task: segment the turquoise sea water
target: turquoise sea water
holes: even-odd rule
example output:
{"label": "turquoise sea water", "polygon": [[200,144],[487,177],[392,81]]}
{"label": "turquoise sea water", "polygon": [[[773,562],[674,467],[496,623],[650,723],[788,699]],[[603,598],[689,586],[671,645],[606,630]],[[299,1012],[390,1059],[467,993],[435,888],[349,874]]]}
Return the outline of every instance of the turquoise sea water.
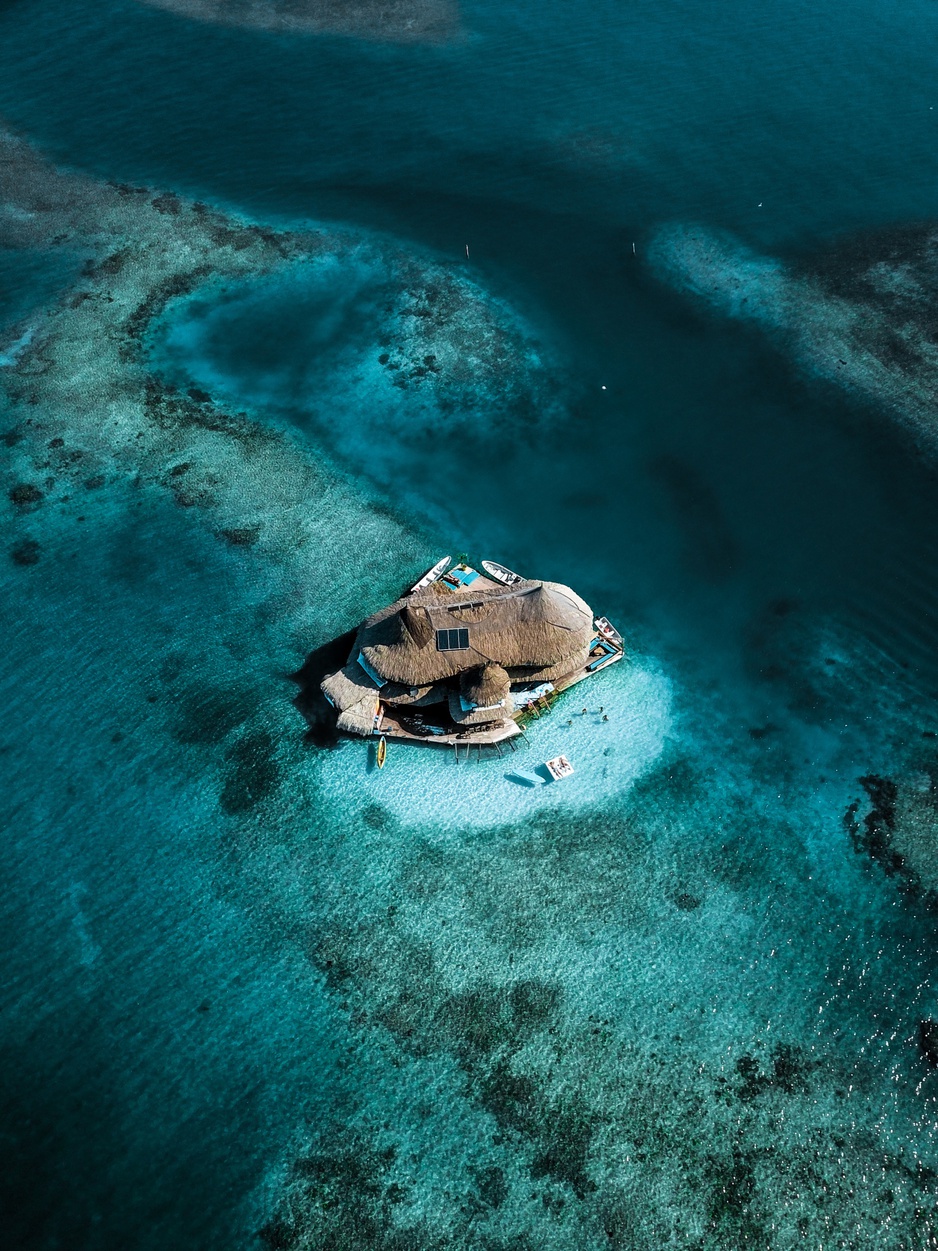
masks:
{"label": "turquoise sea water", "polygon": [[[881,415],[800,374],[783,350],[692,301],[648,258],[650,241],[675,224],[729,231],[763,255],[809,254],[837,236],[935,217],[938,148],[934,5],[706,4],[465,4],[462,42],[426,48],[221,29],[134,4],[19,0],[0,9],[0,113],[57,161],[97,176],[173,190],[277,226],[329,222],[346,233],[340,253],[172,303],[146,346],[159,376],[218,395],[283,430],[358,497],[416,531],[420,543],[343,562],[311,552],[308,586],[213,538],[183,509],[119,483],[90,504],[84,540],[42,535],[55,557],[5,569],[2,1107],[7,1231],[20,1247],[209,1247],[271,1246],[550,1247],[926,1246],[934,1225],[936,1079],[916,1049],[918,1020],[936,1014],[934,915],[854,849],[843,819],[868,773],[887,774],[936,732],[935,471]],[[567,749],[579,770],[568,790],[527,796],[496,762],[457,771],[447,757],[398,752],[377,776],[363,744],[307,745],[286,674],[442,551],[463,550],[572,585],[623,628],[636,660],[532,732],[531,759]],[[0,257],[0,319],[14,325],[73,277],[41,253]],[[415,344],[465,368],[401,389],[378,359]],[[340,495],[320,546],[356,541]],[[408,310],[434,289],[447,305],[417,333]]]}

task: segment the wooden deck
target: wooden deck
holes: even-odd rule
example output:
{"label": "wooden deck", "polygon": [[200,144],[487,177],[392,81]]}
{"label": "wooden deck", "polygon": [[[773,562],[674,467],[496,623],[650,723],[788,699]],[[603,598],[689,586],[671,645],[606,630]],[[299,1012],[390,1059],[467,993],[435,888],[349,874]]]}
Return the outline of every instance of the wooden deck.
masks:
{"label": "wooden deck", "polygon": [[456,595],[470,597],[482,590],[497,590],[506,591],[512,589],[477,571],[478,575],[468,586],[454,587],[446,581],[444,576],[438,579],[436,585]]}
{"label": "wooden deck", "polygon": [[375,735],[385,735],[390,740],[400,740],[434,746],[473,745],[484,746],[502,742],[522,734],[522,729],[515,719],[500,723],[490,730],[484,727],[474,730],[461,727],[448,732],[417,734],[402,725],[397,718],[401,710],[382,706],[382,713],[375,730]]}

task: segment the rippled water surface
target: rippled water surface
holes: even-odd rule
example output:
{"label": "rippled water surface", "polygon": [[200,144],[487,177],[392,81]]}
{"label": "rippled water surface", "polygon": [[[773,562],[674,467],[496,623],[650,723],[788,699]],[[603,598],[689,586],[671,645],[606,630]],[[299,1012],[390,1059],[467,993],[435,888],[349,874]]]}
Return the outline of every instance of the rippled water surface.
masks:
{"label": "rippled water surface", "polygon": [[[878,778],[907,777],[926,794],[935,760],[938,508],[934,463],[884,412],[809,374],[776,338],[694,301],[656,261],[652,240],[685,225],[730,233],[761,256],[813,256],[836,238],[936,216],[935,6],[680,3],[462,5],[464,37],[436,47],[213,27],[137,3],[23,0],[0,7],[0,114],[57,162],[101,178],[170,190],[278,228],[337,230],[340,245],[262,276],[206,284],[170,304],[146,333],[153,376],[228,404],[282,433],[329,481],[304,582],[241,542],[220,544],[195,510],[134,492],[132,470],[90,501],[59,561],[7,562],[4,595],[3,1064],[0,1071],[9,1229],[21,1247],[650,1248],[924,1247],[935,1233],[935,1076],[920,1052],[920,1021],[936,1016],[934,909],[862,850]],[[400,748],[379,776],[363,743],[306,743],[287,674],[445,551],[464,551],[572,585],[624,630],[633,660],[532,730],[527,763],[565,749],[579,768],[567,791],[529,796],[502,761],[467,764]],[[0,252],[0,326],[18,326],[72,282],[81,265],[38,250]],[[252,526],[267,525],[279,507],[271,496],[243,499]],[[55,521],[42,514],[34,532],[55,547]]]}

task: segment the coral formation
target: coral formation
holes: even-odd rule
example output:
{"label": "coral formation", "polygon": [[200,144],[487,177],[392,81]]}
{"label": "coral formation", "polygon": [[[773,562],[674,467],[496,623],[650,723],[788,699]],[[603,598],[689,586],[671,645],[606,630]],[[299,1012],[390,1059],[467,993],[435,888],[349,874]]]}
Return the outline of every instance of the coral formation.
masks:
{"label": "coral formation", "polygon": [[[505,301],[493,297],[468,276],[429,257],[419,258],[391,241],[347,237],[312,256],[292,261],[261,277],[204,284],[191,297],[174,299],[165,317],[156,320],[146,338],[150,362],[157,373],[186,395],[211,393],[234,403],[250,403],[272,420],[299,429],[314,446],[342,464],[359,482],[365,476],[388,502],[399,507],[404,499],[426,513],[426,499],[410,499],[410,483],[449,479],[475,457],[486,460],[539,435],[555,434],[565,414],[561,371],[545,366],[543,349],[531,329]],[[450,513],[459,506],[449,489]]]}
{"label": "coral formation", "polygon": [[858,780],[866,794],[866,802],[855,800],[847,810],[845,821],[855,848],[877,862],[889,876],[896,876],[912,894],[924,893],[929,906],[938,911],[938,762],[933,753],[924,754],[920,751],[911,754],[906,766],[895,779],[873,775],[862,777]]}
{"label": "coral formation", "polygon": [[[624,815],[538,820],[533,828],[489,842],[436,847],[432,839],[409,840],[393,874],[355,885],[339,883],[311,953],[351,1015],[359,1058],[368,1049],[376,1067],[364,1094],[349,1100],[341,1123],[330,1121],[312,1134],[287,1183],[282,1210],[261,1232],[271,1248],[601,1246],[788,1247],[803,1238],[860,1248],[885,1225],[899,1245],[910,1245],[934,1217],[932,1169],[881,1146],[849,1113],[868,1089],[869,1076],[815,1036],[807,1019],[780,1038],[727,1003],[720,987],[738,955],[725,951],[726,969],[713,968],[711,952],[673,994],[656,977],[670,962],[656,942],[692,956],[700,912],[666,908],[647,888],[662,864],[655,847],[682,804],[662,804],[659,775]],[[767,987],[796,974],[748,930],[738,941],[763,966]],[[394,1112],[393,1086],[409,1073],[417,1086],[405,1123]],[[403,826],[375,814],[375,848],[406,837]],[[432,1141],[444,1136],[460,1160],[444,1166]],[[782,914],[793,906],[786,887],[767,907]],[[875,1190],[856,1184],[860,1173],[878,1177]],[[764,882],[739,888],[759,894]]]}

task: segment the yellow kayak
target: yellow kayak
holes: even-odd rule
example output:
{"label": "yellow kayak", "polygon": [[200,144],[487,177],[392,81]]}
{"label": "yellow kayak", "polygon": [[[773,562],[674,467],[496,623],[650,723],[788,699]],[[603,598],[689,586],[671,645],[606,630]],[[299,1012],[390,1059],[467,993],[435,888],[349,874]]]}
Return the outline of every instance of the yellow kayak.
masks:
{"label": "yellow kayak", "polygon": [[383,768],[385,763],[387,751],[387,746],[386,737],[382,734],[377,749],[377,764],[379,768]]}

